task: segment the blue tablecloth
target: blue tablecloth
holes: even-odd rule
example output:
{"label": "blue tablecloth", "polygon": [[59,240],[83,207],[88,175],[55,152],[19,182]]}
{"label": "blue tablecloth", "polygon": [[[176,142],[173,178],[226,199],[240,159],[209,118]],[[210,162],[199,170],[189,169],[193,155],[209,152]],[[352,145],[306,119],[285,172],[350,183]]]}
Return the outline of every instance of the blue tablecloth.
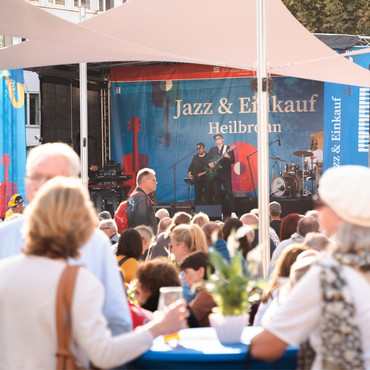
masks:
{"label": "blue tablecloth", "polygon": [[258,361],[252,358],[247,359],[248,346],[252,338],[263,329],[259,327],[246,327],[243,332],[242,339],[242,343],[231,345],[222,345],[217,338],[216,331],[212,328],[200,328],[186,329],[179,332],[180,338],[179,344],[176,348],[172,348],[165,343],[162,336],[155,339],[153,345],[150,350],[134,361],[129,364],[129,368],[136,369],[213,369],[296,369],[297,347],[289,346],[286,352],[282,358],[275,362],[270,362]]}

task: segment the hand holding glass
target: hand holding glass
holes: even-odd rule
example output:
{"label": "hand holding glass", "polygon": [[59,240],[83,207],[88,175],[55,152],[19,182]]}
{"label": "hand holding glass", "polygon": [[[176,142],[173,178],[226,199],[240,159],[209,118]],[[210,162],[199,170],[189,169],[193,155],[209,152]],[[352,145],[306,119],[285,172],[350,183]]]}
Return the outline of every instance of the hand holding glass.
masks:
{"label": "hand holding glass", "polygon": [[[160,295],[158,303],[158,311],[165,311],[171,304],[179,299],[183,299],[183,292],[182,287],[175,286],[177,287],[160,287]],[[164,341],[168,344],[173,347],[177,346],[179,340],[179,336],[178,332],[168,335],[164,335]]]}

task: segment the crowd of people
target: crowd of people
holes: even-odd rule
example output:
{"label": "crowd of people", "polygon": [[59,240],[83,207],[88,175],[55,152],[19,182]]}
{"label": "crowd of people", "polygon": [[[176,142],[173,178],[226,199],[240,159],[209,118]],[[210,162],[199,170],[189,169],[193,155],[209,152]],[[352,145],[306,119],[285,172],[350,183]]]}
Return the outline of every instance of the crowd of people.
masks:
{"label": "crowd of people", "polygon": [[[113,215],[105,211],[97,214],[87,192],[79,182],[80,162],[77,154],[67,144],[51,143],[38,146],[28,154],[26,172],[26,189],[28,205],[22,216],[0,225],[0,368],[56,368],[57,332],[55,320],[55,307],[59,280],[67,265],[83,265],[78,271],[71,311],[72,323],[72,352],[79,366],[116,367],[131,361],[149,349],[155,337],[175,332],[186,327],[210,326],[208,316],[217,305],[205,287],[206,273],[215,271],[209,259],[209,248],[213,247],[226,260],[230,260],[227,241],[230,234],[244,225],[249,225],[247,234],[238,240],[245,271],[249,253],[258,246],[258,209],[239,216],[212,221],[202,212],[194,214],[180,212],[170,215],[167,209],[154,210],[149,195],[157,186],[155,172],[147,168],[140,170],[136,177],[137,187],[127,201],[127,224],[120,232]],[[251,356],[266,360],[276,359],[283,354],[288,344],[300,345],[299,362],[315,368],[368,368],[370,364],[370,308],[366,293],[370,290],[369,267],[370,215],[366,185],[370,169],[358,166],[344,166],[326,171],[320,181],[320,197],[316,201],[316,209],[303,214],[291,213],[284,215],[279,201],[270,202],[270,245],[271,257],[267,287],[251,313],[250,325],[263,326],[264,330],[253,339],[250,348]],[[182,286],[184,299],[176,302],[162,315],[152,314],[157,310],[160,290],[163,286]],[[343,196],[344,187],[348,193]]]}

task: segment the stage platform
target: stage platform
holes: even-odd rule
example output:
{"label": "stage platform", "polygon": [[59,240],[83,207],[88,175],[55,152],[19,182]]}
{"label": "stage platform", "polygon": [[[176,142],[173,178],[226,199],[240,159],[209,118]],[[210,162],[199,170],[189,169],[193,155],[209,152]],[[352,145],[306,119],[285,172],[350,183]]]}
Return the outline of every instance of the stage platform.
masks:
{"label": "stage platform", "polygon": [[[188,202],[184,203],[160,203],[154,207],[156,209],[165,208],[169,211],[171,218],[176,212],[183,211],[192,214],[202,211],[210,215],[212,219],[220,219],[221,217],[220,210],[219,206],[206,205],[195,207],[193,202]],[[314,208],[313,201],[311,198],[302,198],[298,199],[284,198],[271,198],[270,201],[276,201],[281,204],[282,210],[282,218],[291,213],[297,213],[302,214]],[[238,217],[244,214],[255,208],[258,208],[258,198],[241,197],[235,198],[236,208],[236,213]],[[221,213],[226,217],[230,214],[228,207],[227,202],[223,202]]]}

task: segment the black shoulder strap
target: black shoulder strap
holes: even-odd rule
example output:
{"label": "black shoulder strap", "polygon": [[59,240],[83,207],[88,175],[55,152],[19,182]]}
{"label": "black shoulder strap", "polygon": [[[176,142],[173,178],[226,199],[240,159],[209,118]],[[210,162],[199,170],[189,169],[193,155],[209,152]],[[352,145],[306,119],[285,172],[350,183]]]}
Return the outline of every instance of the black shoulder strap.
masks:
{"label": "black shoulder strap", "polygon": [[135,191],[130,195],[130,199],[134,197],[134,196],[138,194],[142,194],[146,196],[147,198],[147,204],[149,208],[151,201],[147,194],[145,192],[138,190],[137,190]]}
{"label": "black shoulder strap", "polygon": [[119,261],[118,265],[121,266],[124,262],[130,258],[131,257],[126,256],[124,257]]}

